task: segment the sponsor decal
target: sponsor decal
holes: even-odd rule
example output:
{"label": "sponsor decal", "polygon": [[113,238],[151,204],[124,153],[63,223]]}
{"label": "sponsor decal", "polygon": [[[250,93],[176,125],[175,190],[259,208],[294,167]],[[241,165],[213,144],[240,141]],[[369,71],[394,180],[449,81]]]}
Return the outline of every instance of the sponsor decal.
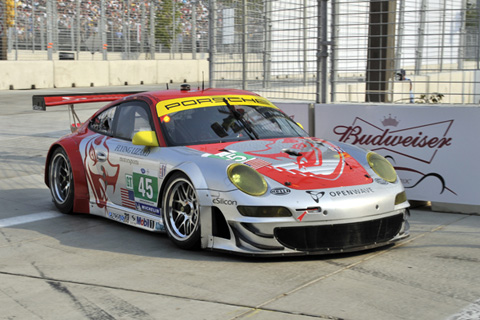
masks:
{"label": "sponsor decal", "polygon": [[364,194],[374,193],[374,191],[372,188],[368,187],[369,188],[360,188],[348,190],[343,190],[333,191],[329,192],[329,194],[332,198],[339,197],[343,197],[359,195]]}
{"label": "sponsor decal", "polygon": [[386,184],[390,183],[385,180],[380,178],[375,178],[374,181],[379,184],[384,185],[388,185]]}
{"label": "sponsor decal", "polygon": [[229,151],[223,151],[219,153],[215,154],[206,154],[202,155],[204,156],[212,158],[217,158],[243,163],[248,160],[251,160],[256,158],[243,153],[231,150],[227,150]]}
{"label": "sponsor decal", "polygon": [[270,193],[276,195],[286,195],[291,193],[291,190],[287,188],[275,188],[271,190]]}
{"label": "sponsor decal", "polygon": [[136,224],[139,226],[148,227],[146,228],[154,229],[155,227],[155,221],[150,219],[142,218],[144,217],[137,216],[136,219]]}
{"label": "sponsor decal", "polygon": [[258,169],[266,166],[271,165],[271,163],[244,153],[239,152],[231,150],[227,150],[216,154],[207,154],[202,155],[205,157],[218,158],[237,162],[245,164],[253,168],[254,169]]}
{"label": "sponsor decal", "polygon": [[108,218],[110,218],[110,219],[124,223],[129,223],[129,215],[127,214],[121,214],[110,212],[108,212]]}
{"label": "sponsor decal", "polygon": [[132,155],[143,156],[147,157],[150,153],[150,149],[143,147],[134,147],[122,145],[117,145],[114,150],[115,152],[126,153]]}
{"label": "sponsor decal", "polygon": [[127,174],[125,175],[126,183],[126,188],[129,190],[133,190],[134,186],[133,188],[133,176],[129,174]]}
{"label": "sponsor decal", "polygon": [[158,222],[155,222],[155,230],[158,231],[166,231],[165,226],[162,224]]}
{"label": "sponsor decal", "polygon": [[244,105],[263,106],[276,108],[271,102],[263,98],[257,96],[241,95],[226,95],[224,96],[215,96],[193,97],[174,99],[161,101],[156,105],[158,116],[160,117],[169,113],[184,110],[203,107],[209,107],[221,105],[225,105],[224,99],[227,99],[231,104],[238,105]]}
{"label": "sponsor decal", "polygon": [[161,180],[162,179],[166,176],[167,170],[167,165],[165,164],[161,164],[159,168],[159,171],[158,176]]}
{"label": "sponsor decal", "polygon": [[137,210],[145,212],[151,214],[159,216],[161,215],[161,211],[160,208],[144,204],[140,203],[136,203],[136,206]]}
{"label": "sponsor decal", "polygon": [[325,195],[325,192],[321,191],[322,192],[312,191],[306,191],[312,198],[317,204],[321,198]]}
{"label": "sponsor decal", "polygon": [[212,200],[213,204],[230,205],[237,205],[237,201],[231,200],[220,198],[216,198]]}
{"label": "sponsor decal", "polygon": [[149,205],[156,206],[158,197],[158,178],[144,173],[148,173],[149,172],[142,168],[137,172],[133,172],[133,176],[134,194],[136,202],[141,202]]}
{"label": "sponsor decal", "polygon": [[119,157],[119,161],[122,162],[127,163],[131,165],[138,165],[139,163],[139,161],[135,159],[131,159],[123,157]]}

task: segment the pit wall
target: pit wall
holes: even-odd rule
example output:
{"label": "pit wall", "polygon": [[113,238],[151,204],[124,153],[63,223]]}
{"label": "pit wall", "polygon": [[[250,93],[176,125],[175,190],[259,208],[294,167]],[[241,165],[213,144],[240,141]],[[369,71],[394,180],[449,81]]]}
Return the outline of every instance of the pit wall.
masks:
{"label": "pit wall", "polygon": [[129,60],[107,61],[61,61],[57,60],[49,61],[0,61],[0,90],[18,89],[74,87],[131,85],[148,84],[157,84],[173,82],[195,82],[208,81],[208,60]]}

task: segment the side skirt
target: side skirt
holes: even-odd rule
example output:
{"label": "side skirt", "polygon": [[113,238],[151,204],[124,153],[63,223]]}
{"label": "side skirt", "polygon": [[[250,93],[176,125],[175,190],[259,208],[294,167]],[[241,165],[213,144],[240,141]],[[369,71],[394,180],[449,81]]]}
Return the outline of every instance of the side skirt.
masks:
{"label": "side skirt", "polygon": [[[161,212],[161,209],[159,209],[158,213],[144,212],[116,205],[112,203],[108,203],[106,209],[100,209],[100,212],[92,212],[92,214],[99,215],[118,222],[153,232],[166,232]],[[91,206],[96,206],[95,203],[90,202]]]}

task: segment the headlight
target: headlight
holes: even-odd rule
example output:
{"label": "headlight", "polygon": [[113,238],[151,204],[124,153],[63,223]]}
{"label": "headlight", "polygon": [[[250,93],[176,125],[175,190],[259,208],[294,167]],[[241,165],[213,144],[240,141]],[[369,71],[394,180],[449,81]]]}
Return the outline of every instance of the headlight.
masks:
{"label": "headlight", "polygon": [[395,200],[395,205],[397,205],[403,203],[407,201],[407,197],[405,191],[402,192],[396,195]]}
{"label": "headlight", "polygon": [[259,206],[238,206],[237,208],[242,216],[255,217],[288,217],[292,216],[290,211],[285,207],[263,206],[265,207]]}
{"label": "headlight", "polygon": [[238,163],[234,163],[228,167],[227,171],[228,177],[233,184],[240,190],[250,195],[256,196],[260,196],[264,194],[267,190],[267,184],[264,178],[257,171],[246,165]]}
{"label": "headlight", "polygon": [[397,177],[396,171],[390,163],[390,162],[380,155],[374,152],[369,152],[367,155],[367,160],[370,166],[378,176],[387,181],[393,183],[396,181]]}

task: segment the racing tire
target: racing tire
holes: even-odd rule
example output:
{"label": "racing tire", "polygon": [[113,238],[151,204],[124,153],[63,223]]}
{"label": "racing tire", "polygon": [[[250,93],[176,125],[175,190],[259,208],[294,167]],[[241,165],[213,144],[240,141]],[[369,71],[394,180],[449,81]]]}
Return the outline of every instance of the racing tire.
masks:
{"label": "racing tire", "polygon": [[200,248],[200,209],[197,192],[191,182],[185,174],[178,172],[171,176],[167,183],[163,199],[163,218],[167,233],[170,239],[174,244],[183,249],[191,250]]}
{"label": "racing tire", "polygon": [[53,152],[48,168],[48,178],[50,190],[52,195],[53,201],[58,210],[63,213],[69,214],[73,212],[74,192],[74,182],[71,164],[67,155],[63,148],[58,148]]}

